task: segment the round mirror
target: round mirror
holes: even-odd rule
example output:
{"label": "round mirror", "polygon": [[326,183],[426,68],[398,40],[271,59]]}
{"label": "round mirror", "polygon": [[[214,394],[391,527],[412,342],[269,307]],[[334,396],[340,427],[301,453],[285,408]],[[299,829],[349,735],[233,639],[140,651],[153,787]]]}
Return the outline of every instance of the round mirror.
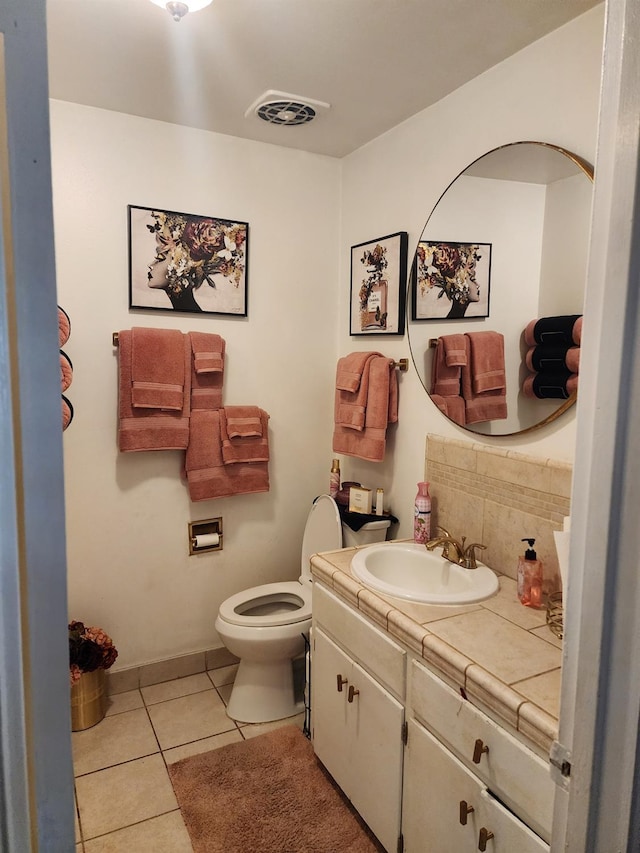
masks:
{"label": "round mirror", "polygon": [[423,386],[439,409],[456,424],[483,435],[513,435],[542,426],[558,417],[576,401],[578,383],[582,311],[586,271],[594,170],[577,156],[555,145],[537,142],[517,142],[494,149],[473,162],[451,182],[430,214],[417,247],[408,284],[409,340],[412,359]]}

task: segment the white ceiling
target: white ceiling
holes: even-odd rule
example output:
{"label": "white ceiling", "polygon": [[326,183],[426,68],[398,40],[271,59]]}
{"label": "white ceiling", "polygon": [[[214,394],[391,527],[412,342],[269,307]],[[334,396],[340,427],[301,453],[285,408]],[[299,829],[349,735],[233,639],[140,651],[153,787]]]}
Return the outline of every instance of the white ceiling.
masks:
{"label": "white ceiling", "polygon": [[[333,156],[344,156],[433,103],[522,48],[598,4],[599,0],[215,0],[207,9],[189,14],[177,24],[165,10],[146,0],[47,0],[50,97]],[[331,104],[331,108],[308,124],[290,127],[274,126],[244,112],[268,88]]]}

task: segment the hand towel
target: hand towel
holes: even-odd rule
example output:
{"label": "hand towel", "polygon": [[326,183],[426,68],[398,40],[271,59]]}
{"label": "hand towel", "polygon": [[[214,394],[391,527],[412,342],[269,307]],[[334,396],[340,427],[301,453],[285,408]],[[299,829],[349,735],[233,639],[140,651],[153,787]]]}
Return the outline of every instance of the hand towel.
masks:
{"label": "hand towel", "polygon": [[[222,447],[222,457],[224,464],[265,462],[269,460],[268,427],[269,414],[257,407],[243,406],[231,406],[220,409],[219,425]],[[251,413],[261,426],[258,435],[229,437],[229,420],[232,424],[246,419],[247,413]]]}
{"label": "hand towel", "polygon": [[120,451],[125,452],[153,450],[185,449],[189,442],[189,437],[191,346],[187,335],[183,336],[183,371],[185,378],[182,409],[178,411],[163,411],[158,409],[134,408],[131,401],[132,385],[132,331],[123,329],[119,334],[119,343],[118,352],[119,366],[118,443]]}
{"label": "hand towel", "polygon": [[[384,459],[386,444],[386,431],[389,423],[397,422],[397,377],[394,366],[393,360],[378,354],[373,354],[365,369],[359,392],[366,383],[367,395],[364,404],[364,424],[362,430],[356,430],[339,423],[336,418],[333,439],[333,452],[340,453],[371,461],[380,461]],[[342,392],[336,389],[336,414],[339,409],[339,396]]]}
{"label": "hand towel", "polygon": [[[448,366],[446,357],[447,349],[447,345],[445,339],[449,336],[441,336],[438,340],[433,354],[432,371],[432,379],[431,394],[438,396],[447,397],[451,396],[455,397],[460,395],[461,370],[461,365]],[[464,360],[465,366],[467,357],[464,336],[460,336],[463,338],[462,345],[464,352]]]}
{"label": "hand towel", "polygon": [[66,391],[71,384],[73,376],[73,366],[69,358],[64,351],[60,350],[61,387],[62,392]]}
{"label": "hand towel", "polygon": [[339,359],[336,374],[336,388],[334,408],[334,423],[343,427],[359,431],[365,430],[365,412],[368,398],[371,364],[374,357],[382,357],[378,352],[366,352],[357,354],[362,362],[362,374],[356,391],[348,391],[340,387],[340,383],[347,384],[345,377],[350,371],[346,370],[345,365],[354,364],[350,356]]}
{"label": "hand towel", "polygon": [[192,346],[194,361],[194,369],[197,374],[208,373],[222,373],[224,369],[225,341],[220,336],[216,334],[197,332],[189,333]]}
{"label": "hand towel", "polygon": [[581,315],[561,315],[557,316],[540,318],[531,321],[524,330],[524,340],[527,346],[534,346],[538,344],[563,344],[570,345],[579,342],[582,325],[581,321],[576,332],[578,340],[574,340],[574,328]]}
{"label": "hand towel", "polygon": [[218,409],[222,407],[223,401],[223,394],[225,343],[224,339],[215,334],[190,332],[189,336],[193,357],[191,372],[191,409]]}
{"label": "hand towel", "polygon": [[463,334],[444,335],[441,339],[444,345],[445,361],[447,366],[452,367],[461,366],[466,364],[466,350]]}
{"label": "hand towel", "polygon": [[578,389],[578,375],[565,370],[564,372],[548,373],[539,372],[528,376],[523,380],[522,393],[529,398],[548,399],[567,399]]}
{"label": "hand towel", "polygon": [[465,402],[461,396],[449,396],[445,397],[438,395],[430,394],[431,399],[440,411],[444,414],[451,420],[459,425],[464,426],[466,421]]}
{"label": "hand towel", "polygon": [[222,455],[222,442],[220,426],[221,410],[198,410],[192,413],[191,424],[191,437],[185,459],[185,467],[190,498],[194,502],[249,493],[269,492],[268,462],[260,462],[225,464]]}
{"label": "hand towel", "polygon": [[532,372],[542,372],[547,373],[568,371],[574,373],[579,373],[580,347],[562,345],[558,346],[546,345],[530,347],[525,355],[525,362],[528,369]]}
{"label": "hand towel", "polygon": [[490,391],[506,391],[506,385],[504,350],[504,336],[500,333],[493,331],[482,331],[484,332],[468,333],[469,348],[471,367],[471,376],[474,394],[479,394]]}
{"label": "hand towel", "polygon": [[353,393],[357,392],[360,386],[365,366],[371,354],[370,352],[354,352],[338,360],[336,380],[336,388]]}
{"label": "hand towel", "polygon": [[262,420],[262,410],[256,406],[235,406],[233,407],[228,407],[224,413],[227,433],[229,439],[252,437],[263,437],[264,431]]}
{"label": "hand towel", "polygon": [[478,393],[474,391],[473,373],[474,369],[471,346],[469,335],[465,335],[467,358],[467,364],[461,368],[461,378],[462,394],[465,404],[465,424],[472,424],[492,420],[503,419],[507,417],[507,410],[505,388],[488,390]]}
{"label": "hand towel", "polygon": [[184,401],[185,372],[184,353],[184,336],[178,330],[153,329],[134,327],[131,331],[131,374],[132,384],[131,399],[133,408],[148,408],[177,411],[182,410]]}
{"label": "hand towel", "polygon": [[68,314],[59,306],[57,306],[58,314],[59,348],[62,348],[67,342],[70,336],[71,328],[70,320]]}

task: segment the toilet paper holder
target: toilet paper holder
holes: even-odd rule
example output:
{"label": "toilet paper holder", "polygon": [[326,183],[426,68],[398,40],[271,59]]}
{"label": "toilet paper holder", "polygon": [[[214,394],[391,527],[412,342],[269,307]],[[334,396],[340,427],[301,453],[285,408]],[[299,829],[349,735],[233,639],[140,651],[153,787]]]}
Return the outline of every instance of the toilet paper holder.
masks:
{"label": "toilet paper holder", "polygon": [[223,549],[223,530],[222,517],[208,519],[190,522],[188,524],[189,555],[191,555],[213,551],[219,551]]}

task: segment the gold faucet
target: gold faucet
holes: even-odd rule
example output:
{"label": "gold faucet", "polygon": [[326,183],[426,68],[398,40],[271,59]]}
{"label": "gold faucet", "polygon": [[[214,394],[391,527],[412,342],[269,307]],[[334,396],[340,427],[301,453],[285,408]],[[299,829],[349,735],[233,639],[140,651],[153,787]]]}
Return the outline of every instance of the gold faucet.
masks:
{"label": "gold faucet", "polygon": [[438,528],[442,535],[430,540],[426,544],[427,550],[431,551],[439,546],[443,546],[442,556],[446,559],[455,564],[460,565],[468,569],[473,569],[477,568],[476,554],[476,549],[484,550],[486,546],[480,543],[472,543],[465,547],[466,537],[462,537],[460,541],[454,539],[448,531],[442,527]]}

